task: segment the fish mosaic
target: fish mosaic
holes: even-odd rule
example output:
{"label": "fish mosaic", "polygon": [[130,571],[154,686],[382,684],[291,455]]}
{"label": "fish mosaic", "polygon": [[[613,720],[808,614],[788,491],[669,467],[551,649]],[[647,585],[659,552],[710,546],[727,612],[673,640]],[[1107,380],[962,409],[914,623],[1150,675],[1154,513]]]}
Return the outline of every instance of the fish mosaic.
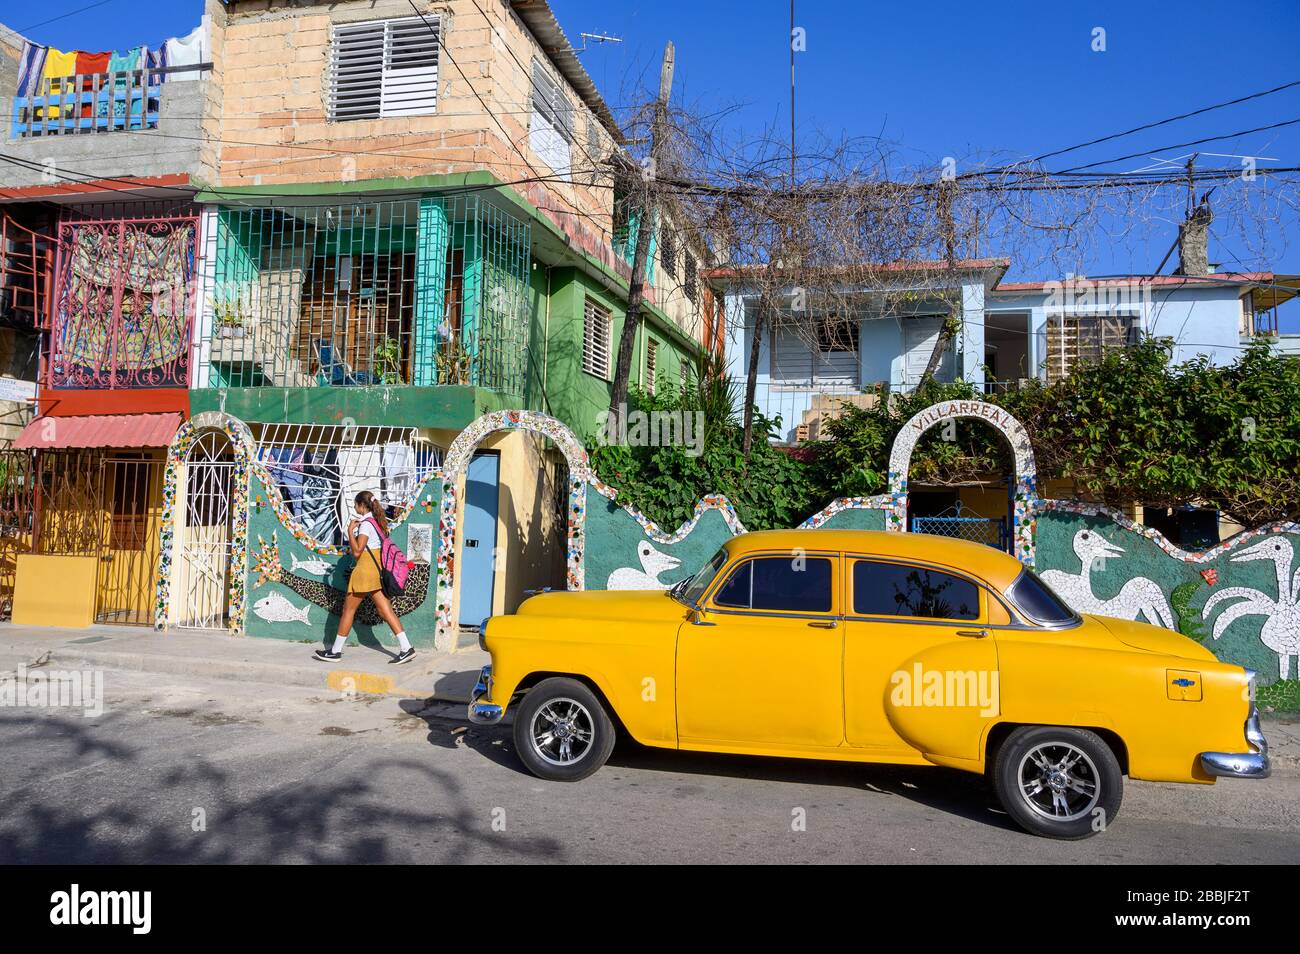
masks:
{"label": "fish mosaic", "polygon": [[[341,613],[346,590],[317,579],[308,579],[292,572],[283,565],[280,556],[277,535],[273,530],[269,545],[259,534],[257,553],[253,556],[252,569],[257,574],[256,587],[264,586],[269,582],[278,583],[331,615],[337,616]],[[408,614],[420,607],[426,599],[430,580],[430,564],[417,563],[412,565],[406,588],[401,596],[389,600],[398,618]],[[358,608],[355,619],[360,624],[372,626],[383,624],[373,600],[366,599]],[[305,563],[297,562],[294,568],[304,567]],[[338,570],[338,566],[329,566],[331,572]],[[342,579],[346,581],[346,575],[340,572]],[[258,613],[261,618],[268,619],[265,615]]]}

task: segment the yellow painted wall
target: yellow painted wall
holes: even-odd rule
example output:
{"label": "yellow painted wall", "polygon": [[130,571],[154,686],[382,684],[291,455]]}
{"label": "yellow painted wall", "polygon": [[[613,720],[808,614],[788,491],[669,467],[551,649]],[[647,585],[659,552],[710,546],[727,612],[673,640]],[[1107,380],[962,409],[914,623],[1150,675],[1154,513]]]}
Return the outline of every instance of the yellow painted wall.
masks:
{"label": "yellow painted wall", "polygon": [[18,565],[12,620],[17,625],[83,628],[91,625],[95,617],[96,579],[99,561],[95,557],[55,556],[35,554],[18,555]]}

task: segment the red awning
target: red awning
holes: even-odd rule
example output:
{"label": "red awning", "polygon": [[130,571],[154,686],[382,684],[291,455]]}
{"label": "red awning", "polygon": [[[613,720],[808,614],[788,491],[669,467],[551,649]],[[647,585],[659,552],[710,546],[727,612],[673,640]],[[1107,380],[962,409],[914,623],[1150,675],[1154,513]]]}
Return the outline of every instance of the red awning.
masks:
{"label": "red awning", "polygon": [[181,423],[181,415],[176,413],[142,413],[138,414],[54,417],[46,416],[35,419],[26,426],[13,445],[15,449],[143,447],[164,447],[169,445]]}

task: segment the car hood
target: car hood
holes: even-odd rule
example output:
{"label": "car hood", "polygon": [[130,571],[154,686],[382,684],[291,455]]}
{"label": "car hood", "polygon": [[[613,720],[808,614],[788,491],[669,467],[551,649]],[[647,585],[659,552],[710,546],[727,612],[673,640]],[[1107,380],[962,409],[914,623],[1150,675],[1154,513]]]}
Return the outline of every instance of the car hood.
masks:
{"label": "car hood", "polygon": [[1164,628],[1133,621],[1128,621],[1106,616],[1091,615],[1087,618],[1099,623],[1117,639],[1129,647],[1153,653],[1199,660],[1215,660],[1214,654],[1191,638]]}
{"label": "car hood", "polygon": [[575,592],[562,591],[538,594],[525,600],[515,613],[521,616],[532,616],[646,621],[651,620],[680,621],[687,611],[686,607],[669,596],[667,591],[594,590]]}

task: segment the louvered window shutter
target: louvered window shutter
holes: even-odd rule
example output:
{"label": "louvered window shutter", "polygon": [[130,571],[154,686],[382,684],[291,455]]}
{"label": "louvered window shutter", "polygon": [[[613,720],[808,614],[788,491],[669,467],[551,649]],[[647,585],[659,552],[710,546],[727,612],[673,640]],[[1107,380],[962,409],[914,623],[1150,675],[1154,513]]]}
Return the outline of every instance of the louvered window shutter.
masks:
{"label": "louvered window shutter", "polygon": [[341,25],[334,28],[330,67],[329,114],[330,121],[341,121],[431,114],[436,112],[438,87],[439,19],[419,17]]}

